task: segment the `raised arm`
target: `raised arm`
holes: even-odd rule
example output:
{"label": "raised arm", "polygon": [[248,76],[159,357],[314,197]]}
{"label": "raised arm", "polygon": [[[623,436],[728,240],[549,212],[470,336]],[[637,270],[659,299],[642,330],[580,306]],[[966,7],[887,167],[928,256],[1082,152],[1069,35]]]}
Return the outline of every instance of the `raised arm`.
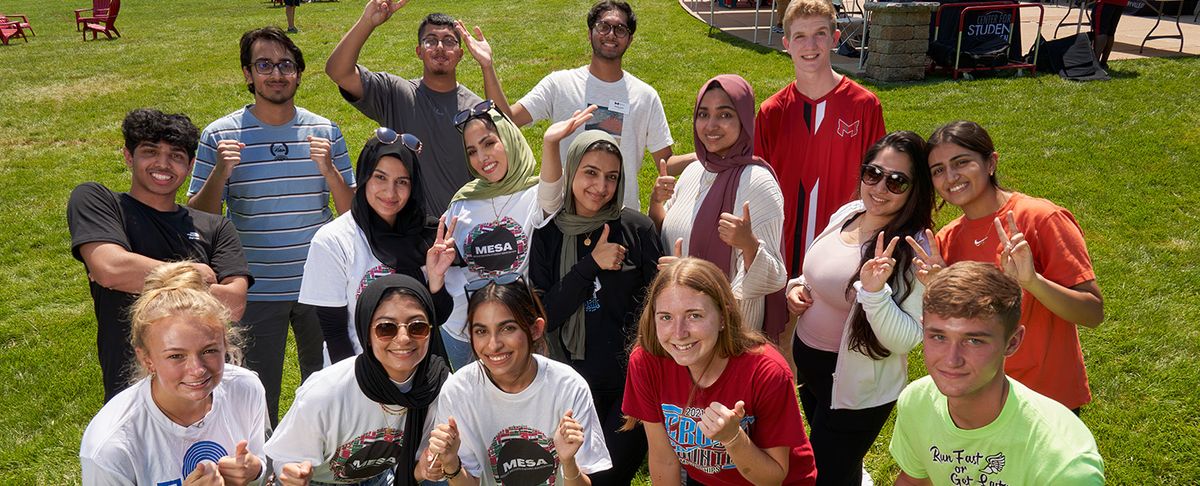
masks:
{"label": "raised arm", "polygon": [[363,12],[359,19],[338,43],[330,54],[325,66],[325,72],[340,88],[356,100],[363,97],[363,86],[356,66],[362,48],[374,29],[388,20],[394,13],[405,5],[408,0],[368,0]]}
{"label": "raised arm", "polygon": [[1035,268],[1033,251],[1022,231],[1016,224],[1013,212],[1009,211],[1006,216],[1007,229],[999,217],[994,220],[994,225],[1003,245],[1001,250],[1000,259],[1004,272],[1015,278],[1023,289],[1029,292],[1050,311],[1064,320],[1091,328],[1097,327],[1104,319],[1103,300],[1098,286],[1094,280],[1089,280],[1071,287],[1064,286],[1046,278]]}
{"label": "raised arm", "polygon": [[[496,108],[513,118],[513,113],[494,67],[493,58],[493,50],[479,26],[474,27],[474,35],[468,31],[461,20],[455,23],[455,28],[463,42],[466,49],[481,67],[484,84],[485,98],[493,100]],[[520,127],[525,124],[513,121]]]}

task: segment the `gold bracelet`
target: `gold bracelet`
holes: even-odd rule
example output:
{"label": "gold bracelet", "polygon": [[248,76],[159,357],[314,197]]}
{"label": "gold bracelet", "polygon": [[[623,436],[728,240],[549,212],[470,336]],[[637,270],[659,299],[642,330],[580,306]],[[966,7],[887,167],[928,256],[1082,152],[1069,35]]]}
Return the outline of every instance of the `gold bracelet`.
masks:
{"label": "gold bracelet", "polygon": [[729,441],[722,443],[722,445],[727,451],[731,445],[739,439],[742,435],[742,430],[739,428],[735,433],[735,437]]}
{"label": "gold bracelet", "polygon": [[577,473],[575,476],[571,477],[566,477],[565,472],[565,465],[562,466],[564,480],[567,481],[572,481],[580,478],[583,474],[581,469],[577,467]]}

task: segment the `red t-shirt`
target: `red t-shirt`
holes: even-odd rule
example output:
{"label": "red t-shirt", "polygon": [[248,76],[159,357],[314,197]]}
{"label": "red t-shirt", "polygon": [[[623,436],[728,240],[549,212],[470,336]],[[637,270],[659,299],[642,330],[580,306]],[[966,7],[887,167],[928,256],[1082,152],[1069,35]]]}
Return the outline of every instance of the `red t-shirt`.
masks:
{"label": "red t-shirt", "polygon": [[792,278],[801,274],[804,253],[837,209],[854,198],[864,152],[885,134],[881,105],[876,95],[845,76],[834,88],[820,99],[810,99],[797,91],[794,81],[764,101],[755,120],[755,154],[768,162],[776,172],[784,197],[784,261]]}
{"label": "red t-shirt", "polygon": [[741,476],[722,445],[704,436],[699,429],[699,416],[708,405],[715,401],[732,408],[737,401],[744,401],[746,414],[741,426],[755,445],[763,449],[782,446],[791,447],[788,473],[784,485],[815,485],[816,473],[814,458],[802,421],[792,374],[782,355],[771,345],[764,346],[731,358],[719,378],[709,387],[695,390],[689,403],[689,394],[693,393],[693,382],[687,368],[676,364],[671,357],[655,357],[640,347],[635,348],[630,358],[622,411],[627,415],[649,423],[664,425],[672,448],[690,477],[710,486],[752,484]]}
{"label": "red t-shirt", "polygon": [[[1049,280],[1066,287],[1070,287],[1096,279],[1081,229],[1069,211],[1047,200],[1013,192],[1009,200],[992,216],[971,220],[959,217],[940,230],[937,239],[944,260],[949,264],[961,261],[991,262],[999,266],[1001,243],[993,222],[997,216],[1007,225],[1005,213],[1013,211],[1017,227],[1022,231],[1032,250],[1036,271]],[[1073,409],[1092,401],[1076,325],[1054,314],[1028,292],[1022,291],[1021,324],[1026,327],[1024,339],[1017,352],[1006,360],[1005,372],[1028,387]]]}

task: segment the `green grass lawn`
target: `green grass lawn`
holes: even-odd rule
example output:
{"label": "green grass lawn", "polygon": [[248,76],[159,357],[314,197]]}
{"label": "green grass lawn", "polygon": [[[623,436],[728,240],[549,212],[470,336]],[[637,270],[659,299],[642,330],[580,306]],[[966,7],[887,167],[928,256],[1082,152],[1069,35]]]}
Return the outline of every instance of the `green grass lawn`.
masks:
{"label": "green grass lawn", "polygon": [[[1200,346],[1199,204],[1200,118],[1195,88],[1200,59],[1116,61],[1111,82],[1080,84],[1049,76],[952,82],[941,79],[910,85],[867,85],[881,97],[888,129],[910,129],[926,135],[936,126],[954,119],[975,119],[990,130],[1001,153],[1001,181],[1011,188],[1050,199],[1072,210],[1084,229],[1106,303],[1107,320],[1099,329],[1081,331],[1095,401],[1081,415],[1097,438],[1111,484],[1194,484],[1200,481]],[[118,20],[123,39],[81,43],[70,10],[86,6],[88,0],[5,0],[0,12],[28,14],[39,35],[0,50],[0,296],[0,484],[72,484],[80,481],[77,455],[80,436],[103,399],[94,348],[95,322],[82,266],[70,257],[64,206],[71,188],[83,181],[98,181],[118,190],[128,189],[129,179],[121,158],[120,120],[129,109],[146,106],[188,114],[199,127],[251,101],[239,69],[237,40],[245,29],[284,22],[284,12],[262,0],[175,0],[127,1]],[[587,60],[584,15],[591,0],[520,2],[415,0],[375,34],[360,57],[366,66],[414,78],[421,70],[414,54],[416,24],[424,14],[437,9],[482,26],[496,50],[498,69],[510,99],[515,101],[551,70],[576,67]],[[679,152],[691,151],[690,113],[696,90],[712,74],[742,73],[756,89],[760,101],[789,82],[793,74],[788,57],[721,35],[713,37],[672,0],[634,1],[641,22],[625,68],[659,89]],[[354,155],[375,125],[343,101],[323,72],[324,59],[361,12],[362,1],[305,4],[299,9],[297,41],[309,61],[297,103],[340,124]],[[869,454],[867,466],[879,483],[890,483],[898,471],[886,451],[890,425]],[[482,94],[479,69],[469,57],[460,66],[460,81]],[[544,122],[526,132],[537,154]],[[293,361],[283,388],[294,389],[299,377]],[[653,164],[639,175],[645,189],[654,176]],[[923,375],[918,352],[913,355],[912,377]],[[950,209],[937,216],[940,224],[957,215]]]}

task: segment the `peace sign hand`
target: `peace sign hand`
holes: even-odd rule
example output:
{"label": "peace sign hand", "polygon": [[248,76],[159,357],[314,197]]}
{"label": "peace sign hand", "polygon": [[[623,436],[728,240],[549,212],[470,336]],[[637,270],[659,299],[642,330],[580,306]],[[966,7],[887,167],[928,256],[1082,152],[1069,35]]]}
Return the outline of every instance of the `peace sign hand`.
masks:
{"label": "peace sign hand", "polygon": [[863,289],[872,293],[881,291],[894,271],[896,261],[892,255],[899,240],[898,236],[892,238],[885,248],[884,243],[884,232],[880,231],[877,235],[874,258],[867,260],[863,265],[860,271],[860,281]]}
{"label": "peace sign hand", "polygon": [[369,0],[364,8],[360,21],[366,21],[368,26],[377,27],[389,20],[392,15],[406,4],[408,0]]}
{"label": "peace sign hand", "polygon": [[574,132],[580,127],[593,118],[593,112],[598,109],[597,105],[591,105],[583,110],[576,110],[571,117],[553,124],[547,129],[544,135],[544,143],[548,144],[552,143],[557,144]]}
{"label": "peace sign hand", "polygon": [[426,271],[430,292],[435,293],[441,290],[443,286],[445,273],[456,258],[456,248],[453,236],[458,220],[457,215],[451,219],[449,226],[445,225],[445,215],[439,219],[438,229],[435,240],[428,250],[426,257]]}
{"label": "peace sign hand", "polygon": [[938,245],[933,233],[931,229],[925,229],[926,240],[930,246],[930,251],[926,252],[924,248],[911,236],[906,236],[906,241],[913,249],[916,256],[912,260],[913,265],[917,268],[917,278],[922,284],[927,286],[932,278],[940,271],[947,266],[941,255]]}
{"label": "peace sign hand", "polygon": [[1005,273],[1015,278],[1021,286],[1025,287],[1037,279],[1037,274],[1034,264],[1032,250],[1021,231],[1016,225],[1013,211],[1008,211],[1006,215],[1008,226],[1008,232],[998,217],[994,219],[994,224],[1000,239],[1003,244],[1000,255],[1001,265]]}

